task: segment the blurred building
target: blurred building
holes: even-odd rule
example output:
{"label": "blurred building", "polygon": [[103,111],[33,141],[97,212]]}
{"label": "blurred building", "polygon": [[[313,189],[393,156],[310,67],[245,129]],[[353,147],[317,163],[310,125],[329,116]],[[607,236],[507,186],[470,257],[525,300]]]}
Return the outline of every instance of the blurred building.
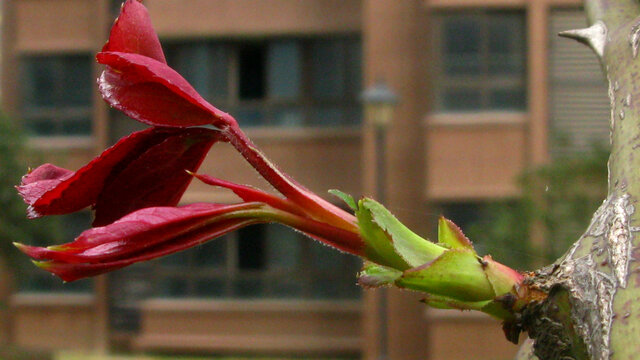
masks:
{"label": "blurred building", "polygon": [[[519,196],[515,178],[526,167],[545,163],[554,156],[579,153],[608,136],[606,88],[595,59],[583,46],[555,37],[559,30],[585,26],[579,0],[145,0],[169,61],[212,104],[235,115],[253,139],[280,167],[319,194],[333,187],[358,196],[384,191],[385,203],[402,220],[426,234],[441,210],[462,224],[469,211],[492,201]],[[374,360],[384,353],[390,359],[507,359],[517,348],[503,340],[499,324],[480,315],[426,310],[411,293],[362,291],[354,284],[359,261],[331,251],[277,225],[248,228],[193,250],[94,279],[65,285],[40,270],[19,281],[10,303],[11,322],[4,337],[23,347],[52,348],[127,349],[146,351],[352,355]],[[29,166],[37,166],[43,159],[75,170],[109,145],[141,125],[108,108],[96,92],[95,80],[101,70],[93,57],[105,41],[121,0],[4,0],[2,106],[28,132],[30,146],[42,155]],[[397,93],[399,100],[383,151],[386,161],[377,161],[374,130],[367,124],[359,97],[363,90],[382,80]],[[201,172],[234,181],[268,188],[230,147],[215,145]],[[194,183],[182,202],[235,200],[229,194]],[[65,218],[71,236],[89,225],[89,212]],[[379,309],[380,296],[386,296],[384,316]]]}

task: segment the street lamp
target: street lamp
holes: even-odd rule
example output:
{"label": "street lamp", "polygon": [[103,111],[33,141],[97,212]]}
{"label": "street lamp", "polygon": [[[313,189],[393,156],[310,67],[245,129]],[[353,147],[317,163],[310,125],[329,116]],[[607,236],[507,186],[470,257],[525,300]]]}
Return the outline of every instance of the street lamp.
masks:
{"label": "street lamp", "polygon": [[386,131],[393,118],[396,106],[398,102],[398,97],[387,85],[384,81],[378,80],[375,84],[364,91],[361,96],[361,100],[364,106],[365,121],[369,125],[373,127],[374,134],[375,168],[375,180],[376,178],[375,195],[377,200],[381,202],[385,201],[385,180],[386,176],[385,167]]}
{"label": "street lamp", "polygon": [[362,93],[361,98],[364,105],[365,114],[365,118],[373,124],[377,128],[381,127],[383,128],[388,126],[393,117],[398,98],[396,94],[390,89],[384,81],[379,80],[372,86],[368,88]]}
{"label": "street lamp", "polygon": [[[373,129],[373,145],[375,161],[374,175],[375,181],[375,196],[380,203],[385,201],[386,193],[385,189],[386,169],[385,157],[386,143],[386,131],[393,118],[396,106],[398,102],[398,96],[388,87],[384,81],[377,81],[374,85],[368,88],[362,93],[361,98],[364,108],[365,120],[368,127]],[[388,328],[387,303],[387,293],[386,289],[380,289],[377,298],[377,310],[378,316],[376,325],[379,336],[378,342],[379,346],[378,357],[379,360],[384,360],[388,359],[388,343],[387,332]]]}

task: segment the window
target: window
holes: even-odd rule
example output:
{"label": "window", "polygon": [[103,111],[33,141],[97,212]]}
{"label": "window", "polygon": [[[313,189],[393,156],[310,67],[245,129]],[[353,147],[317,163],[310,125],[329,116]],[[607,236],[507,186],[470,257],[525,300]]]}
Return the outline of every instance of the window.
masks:
{"label": "window", "polygon": [[234,115],[243,126],[346,126],[358,124],[360,120],[360,109],[358,98],[361,88],[361,56],[360,40],[353,38],[334,39],[281,39],[262,41],[225,42],[221,41],[198,41],[168,44],[167,49],[168,62],[190,82],[212,104]]}
{"label": "window", "polygon": [[525,20],[523,12],[513,11],[487,11],[483,12],[445,13],[435,17],[434,42],[436,49],[436,55],[433,72],[436,94],[435,108],[440,111],[523,110],[526,106],[525,83]]}
{"label": "window", "polygon": [[30,56],[23,59],[21,76],[22,92],[22,115],[26,132],[33,136],[86,136],[91,134],[92,62],[90,55],[63,55],[59,56]]}
{"label": "window", "polygon": [[238,231],[194,249],[176,254],[158,261],[154,264],[155,282],[155,295],[169,297],[211,297],[244,298],[353,298],[358,296],[360,292],[356,284],[355,275],[361,265],[357,258],[336,252],[283,226],[282,225],[255,225]]}

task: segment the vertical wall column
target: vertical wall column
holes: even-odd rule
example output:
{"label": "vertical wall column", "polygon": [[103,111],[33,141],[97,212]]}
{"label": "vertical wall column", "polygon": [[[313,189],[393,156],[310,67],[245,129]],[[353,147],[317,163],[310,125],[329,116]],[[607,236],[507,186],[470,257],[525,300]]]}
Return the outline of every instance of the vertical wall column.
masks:
{"label": "vertical wall column", "polygon": [[[425,182],[422,120],[427,110],[427,51],[428,47],[426,10],[421,0],[365,0],[363,11],[364,79],[365,87],[371,86],[377,81],[384,81],[400,97],[393,120],[388,129],[384,173],[385,205],[406,224],[422,234],[425,230],[423,190]],[[386,352],[386,359],[403,360],[426,359],[428,351],[424,306],[414,294],[392,290],[386,292],[386,316],[380,316],[379,311],[375,306],[380,292],[370,291],[365,292],[364,359],[380,359],[380,352]],[[365,125],[364,144],[364,157],[365,189],[368,194],[374,194],[376,184],[375,163],[372,128]],[[380,326],[380,321],[386,319],[386,326]]]}
{"label": "vertical wall column", "polygon": [[528,2],[527,13],[528,71],[528,81],[529,103],[528,110],[530,118],[529,125],[529,150],[529,161],[531,165],[540,165],[548,162],[548,64],[548,6],[547,1],[534,0]]}
{"label": "vertical wall column", "polygon": [[[529,116],[528,127],[528,157],[527,162],[528,166],[539,166],[545,164],[549,159],[548,130],[548,41],[548,12],[549,5],[546,1],[530,0],[527,5],[527,29],[528,59],[527,68],[528,76],[527,80],[528,86],[528,112]],[[546,236],[542,222],[536,221],[531,226],[531,234],[530,239],[532,246],[542,254]],[[542,199],[543,194],[535,193],[534,197]]]}

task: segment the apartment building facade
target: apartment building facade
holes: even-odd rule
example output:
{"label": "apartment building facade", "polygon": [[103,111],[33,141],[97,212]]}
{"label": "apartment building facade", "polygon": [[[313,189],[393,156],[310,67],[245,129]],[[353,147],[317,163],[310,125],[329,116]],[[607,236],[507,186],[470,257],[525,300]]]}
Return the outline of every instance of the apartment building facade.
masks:
{"label": "apartment building facade", "polygon": [[[384,202],[402,220],[424,234],[437,222],[435,212],[444,211],[454,219],[480,204],[519,196],[515,177],[525,168],[546,163],[554,156],[584,151],[590,143],[607,137],[607,94],[595,58],[578,45],[555,37],[556,31],[585,25],[579,0],[189,0],[145,0],[169,62],[212,104],[234,115],[250,135],[278,165],[320,195],[333,187],[358,196],[384,194]],[[195,249],[94,279],[63,285],[45,273],[33,271],[8,295],[11,315],[5,325],[5,339],[19,346],[41,348],[127,349],[141,351],[347,355],[373,359],[386,352],[389,359],[454,359],[507,357],[518,349],[502,340],[499,325],[481,315],[426,310],[416,295],[397,291],[362,291],[354,284],[359,261],[331,251],[279,226],[252,227]],[[106,0],[4,0],[3,5],[3,55],[2,92],[3,110],[19,122],[42,159],[74,170],[121,137],[144,126],[111,109],[100,99],[94,80],[102,69],[92,58],[104,43],[121,1]],[[398,101],[381,154],[373,128],[364,115],[360,93],[381,80],[397,93]],[[200,171],[233,181],[267,188],[231,148],[216,144]],[[235,200],[230,194],[193,182],[182,202]],[[64,218],[71,234],[89,225],[88,212]]]}

